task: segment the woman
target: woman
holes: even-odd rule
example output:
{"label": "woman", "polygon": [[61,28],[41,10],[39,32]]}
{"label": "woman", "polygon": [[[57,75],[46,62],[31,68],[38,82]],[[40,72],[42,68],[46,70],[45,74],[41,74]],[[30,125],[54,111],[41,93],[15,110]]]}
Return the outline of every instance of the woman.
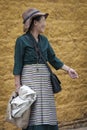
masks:
{"label": "woman", "polygon": [[16,90],[18,91],[20,87],[20,86],[24,84],[29,86],[34,90],[36,91],[37,95],[37,99],[31,107],[31,114],[29,120],[29,125],[26,130],[58,130],[58,123],[56,114],[56,110],[53,92],[52,90],[52,86],[50,80],[50,74],[40,55],[37,54],[33,45],[35,44],[40,47],[40,49],[46,61],[48,61],[56,70],[61,69],[67,71],[67,75],[68,73],[71,78],[78,78],[78,75],[75,71],[75,70],[64,64],[61,60],[57,58],[47,38],[43,35],[40,34],[43,33],[46,25],[46,18],[48,17],[48,13],[42,13],[36,9],[34,9],[33,8],[25,11],[22,15],[23,19],[24,27],[23,29],[25,33],[21,36],[18,37],[16,41],[15,48],[14,66],[13,73],[15,77],[15,82]]}

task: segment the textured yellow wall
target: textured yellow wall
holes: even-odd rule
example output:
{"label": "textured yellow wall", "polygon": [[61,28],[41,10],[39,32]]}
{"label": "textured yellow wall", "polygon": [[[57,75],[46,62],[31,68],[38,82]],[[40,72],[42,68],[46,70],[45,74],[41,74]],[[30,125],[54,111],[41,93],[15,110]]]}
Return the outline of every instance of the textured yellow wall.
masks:
{"label": "textured yellow wall", "polygon": [[50,14],[47,20],[47,25],[45,33],[47,36],[56,53],[56,54],[64,63],[73,68],[77,71],[79,75],[79,79],[75,80],[71,79],[65,72],[61,70],[57,71],[53,70],[56,74],[58,74],[60,79],[62,83],[62,89],[63,89],[61,93],[55,95],[56,106],[57,110],[58,121],[60,122],[77,120],[78,119],[83,118],[87,118],[87,56],[87,41],[86,43],[87,37],[86,38],[87,32],[87,9],[86,11],[87,5],[86,0],[32,0],[11,0],[13,1],[5,0],[0,0],[0,130],[16,130],[16,128],[9,124],[5,122],[4,123],[4,118],[6,107],[9,97],[11,93],[14,89],[15,88],[14,83],[14,78],[12,74],[13,65],[13,61],[14,47],[16,38],[22,34],[23,34],[22,29],[22,20],[21,16],[22,12],[28,8],[29,7],[35,7],[43,11],[43,12],[47,12]]}

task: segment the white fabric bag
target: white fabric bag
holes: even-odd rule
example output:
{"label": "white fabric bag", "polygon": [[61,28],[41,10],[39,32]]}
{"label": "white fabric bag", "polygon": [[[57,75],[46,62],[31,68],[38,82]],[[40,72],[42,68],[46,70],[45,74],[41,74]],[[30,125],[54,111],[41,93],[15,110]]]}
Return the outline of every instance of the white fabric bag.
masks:
{"label": "white fabric bag", "polygon": [[16,92],[13,92],[10,99],[8,103],[7,109],[6,120],[7,121],[14,124],[18,127],[21,128],[25,128],[23,129],[27,128],[29,122],[30,108],[32,104],[33,104],[36,99],[36,92],[34,91],[29,87],[25,85],[24,85],[20,87],[19,91],[19,95],[18,96]]}

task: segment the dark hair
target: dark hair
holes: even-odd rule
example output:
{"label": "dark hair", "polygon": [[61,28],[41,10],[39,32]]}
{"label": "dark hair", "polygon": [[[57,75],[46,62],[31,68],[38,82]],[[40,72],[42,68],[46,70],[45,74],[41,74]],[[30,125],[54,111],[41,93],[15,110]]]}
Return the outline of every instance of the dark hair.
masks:
{"label": "dark hair", "polygon": [[[43,15],[39,15],[33,18],[29,28],[28,29],[29,33],[31,31],[34,25],[34,21],[40,21]],[[45,17],[45,16],[44,15],[44,17]]]}

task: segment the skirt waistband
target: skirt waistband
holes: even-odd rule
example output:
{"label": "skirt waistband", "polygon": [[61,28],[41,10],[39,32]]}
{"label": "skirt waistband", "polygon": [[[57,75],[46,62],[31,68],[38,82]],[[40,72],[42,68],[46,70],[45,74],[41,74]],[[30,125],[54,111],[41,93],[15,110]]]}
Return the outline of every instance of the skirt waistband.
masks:
{"label": "skirt waistband", "polygon": [[30,72],[28,73],[33,72],[37,72],[44,73],[42,72],[46,73],[49,73],[47,66],[44,64],[26,64],[25,66],[24,64],[23,71],[24,72],[28,72],[26,73]]}
{"label": "skirt waistband", "polygon": [[38,64],[25,64],[24,67],[27,66],[25,67],[33,66],[37,66],[35,67],[39,66],[40,67],[41,66],[42,68],[42,66],[46,67],[46,65],[45,64],[41,64],[37,63]]}

